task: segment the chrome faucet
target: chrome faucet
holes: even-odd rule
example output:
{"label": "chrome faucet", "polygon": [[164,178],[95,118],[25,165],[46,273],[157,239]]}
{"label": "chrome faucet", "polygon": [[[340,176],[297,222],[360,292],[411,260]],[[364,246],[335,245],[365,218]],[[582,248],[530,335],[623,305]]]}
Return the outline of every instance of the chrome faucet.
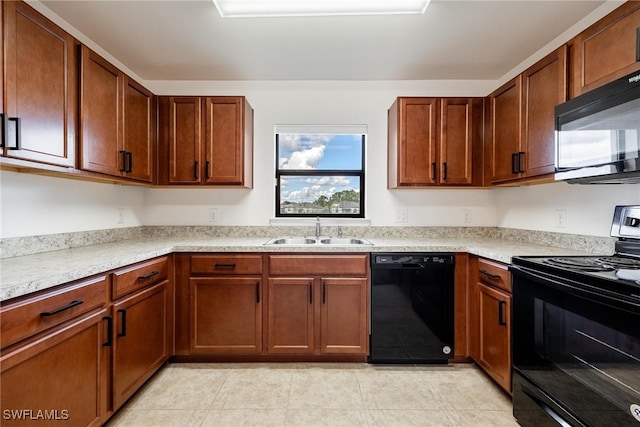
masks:
{"label": "chrome faucet", "polygon": [[344,237],[342,235],[342,228],[339,224],[338,226],[337,233],[337,237],[340,238]]}
{"label": "chrome faucet", "polygon": [[315,232],[316,238],[319,238],[321,234],[321,226],[319,216],[318,216],[316,220],[315,228],[316,226]]}

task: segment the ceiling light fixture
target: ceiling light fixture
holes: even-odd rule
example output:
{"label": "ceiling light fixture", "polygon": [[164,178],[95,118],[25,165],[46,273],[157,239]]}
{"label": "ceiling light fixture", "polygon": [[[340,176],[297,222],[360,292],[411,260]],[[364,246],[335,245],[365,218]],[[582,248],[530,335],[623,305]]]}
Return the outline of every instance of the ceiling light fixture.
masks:
{"label": "ceiling light fixture", "polygon": [[347,15],[371,15],[394,14],[423,14],[431,0],[212,0],[222,17],[273,17],[296,16],[324,16]]}

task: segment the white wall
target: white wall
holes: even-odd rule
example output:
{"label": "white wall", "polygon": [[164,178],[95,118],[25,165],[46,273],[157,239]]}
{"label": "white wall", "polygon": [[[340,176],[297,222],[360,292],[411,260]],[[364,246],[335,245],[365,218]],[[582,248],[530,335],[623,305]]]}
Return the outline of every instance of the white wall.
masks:
{"label": "white wall", "polygon": [[[309,124],[328,125],[345,124],[368,125],[366,149],[366,215],[373,225],[395,225],[396,208],[408,209],[408,222],[401,225],[484,225],[491,226],[495,224],[495,210],[491,192],[479,190],[387,190],[387,110],[397,96],[481,96],[493,82],[440,81],[434,82],[423,81],[419,82],[232,82],[155,82],[150,89],[159,94],[245,95],[254,109],[254,190],[162,189],[146,190],[144,223],[156,225],[179,224],[209,224],[208,217],[209,208],[217,208],[217,225],[267,225],[275,212],[274,180],[275,174],[275,149],[274,126]],[[463,209],[471,210],[471,222],[463,223]]]}
{"label": "white wall", "polygon": [[[125,186],[56,178],[21,173],[2,171],[0,175],[0,237],[4,238],[103,229],[138,226],[142,224],[144,189],[140,187]],[[120,215],[117,208],[123,208],[124,223],[118,223]]]}
{"label": "white wall", "polygon": [[[615,205],[640,204],[640,184],[608,185],[576,185],[560,182],[556,183],[510,188],[502,188],[493,190],[497,207],[496,223],[498,227],[527,229],[598,236],[609,236],[613,213]],[[566,227],[558,227],[558,214],[566,213]]]}

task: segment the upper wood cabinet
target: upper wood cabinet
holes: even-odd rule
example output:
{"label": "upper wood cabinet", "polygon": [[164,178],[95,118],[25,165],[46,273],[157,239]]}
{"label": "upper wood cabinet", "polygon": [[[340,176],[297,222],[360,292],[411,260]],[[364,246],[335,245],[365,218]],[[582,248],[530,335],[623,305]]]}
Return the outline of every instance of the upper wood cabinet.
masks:
{"label": "upper wood cabinet", "polygon": [[[76,143],[77,99],[78,94],[77,77],[77,41],[68,34],[25,3],[17,1],[3,1],[4,52],[4,117],[10,118],[6,123],[7,140],[2,149],[3,156],[72,168],[75,166],[76,156],[75,147]],[[18,131],[16,118],[20,122]]]}
{"label": "upper wood cabinet", "polygon": [[393,103],[388,112],[388,188],[415,187],[437,185],[480,185],[482,177],[481,151],[483,111],[483,100],[478,98],[424,98],[400,97]]}
{"label": "upper wood cabinet", "polygon": [[159,184],[215,185],[253,188],[253,111],[245,97],[159,97],[159,104]]}
{"label": "upper wood cabinet", "polygon": [[488,119],[486,139],[485,163],[487,168],[487,181],[493,184],[544,177],[554,172],[554,140],[555,106],[567,100],[567,47],[562,46],[498,89],[488,97]]}
{"label": "upper wood cabinet", "polygon": [[570,94],[572,98],[607,83],[634,72],[640,70],[640,53],[638,28],[640,28],[640,2],[634,1],[628,1],[605,17],[581,33],[569,42],[571,71],[571,85]]}
{"label": "upper wood cabinet", "polygon": [[154,129],[155,125],[154,100],[151,93],[128,77],[117,68],[91,50],[83,46],[81,50],[80,124],[80,167],[84,170],[141,181],[152,182],[155,151],[155,140]]}

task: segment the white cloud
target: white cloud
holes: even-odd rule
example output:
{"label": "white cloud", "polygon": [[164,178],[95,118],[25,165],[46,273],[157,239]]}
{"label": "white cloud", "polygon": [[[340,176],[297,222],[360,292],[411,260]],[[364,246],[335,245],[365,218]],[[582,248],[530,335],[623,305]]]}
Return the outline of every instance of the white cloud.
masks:
{"label": "white cloud", "polygon": [[305,150],[296,151],[292,152],[290,158],[282,157],[279,160],[280,168],[293,169],[314,169],[320,160],[323,158],[324,154],[325,146],[323,145],[309,148]]}

